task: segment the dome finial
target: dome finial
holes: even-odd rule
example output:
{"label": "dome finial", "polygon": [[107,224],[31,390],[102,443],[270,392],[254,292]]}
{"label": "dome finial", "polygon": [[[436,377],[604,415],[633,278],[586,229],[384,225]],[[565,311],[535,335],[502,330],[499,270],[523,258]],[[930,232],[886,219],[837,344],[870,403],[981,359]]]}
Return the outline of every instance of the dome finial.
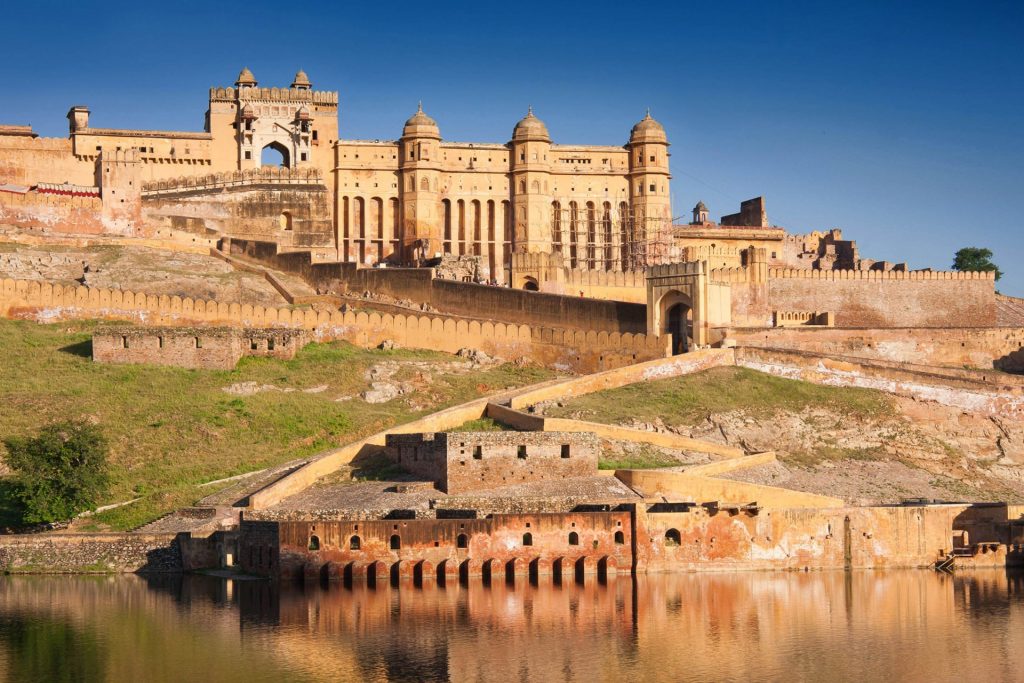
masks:
{"label": "dome finial", "polygon": [[528,116],[533,116],[533,114],[532,105],[528,105]]}
{"label": "dome finial", "polygon": [[652,118],[651,115],[651,110],[649,106],[646,109],[646,118],[648,119]]}

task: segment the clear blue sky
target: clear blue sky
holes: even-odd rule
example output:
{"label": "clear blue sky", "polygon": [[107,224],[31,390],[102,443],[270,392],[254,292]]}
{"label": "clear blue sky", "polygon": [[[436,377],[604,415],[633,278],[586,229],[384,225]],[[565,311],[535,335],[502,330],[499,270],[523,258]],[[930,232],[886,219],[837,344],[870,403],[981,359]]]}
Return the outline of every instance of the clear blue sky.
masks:
{"label": "clear blue sky", "polygon": [[94,126],[201,130],[209,86],[232,84],[242,66],[249,66],[263,85],[288,85],[299,66],[307,71],[315,87],[340,91],[342,138],[395,138],[420,99],[450,140],[504,142],[530,103],[558,143],[622,144],[647,106],[666,127],[671,143],[674,212],[683,216],[701,198],[716,216],[737,210],[739,200],[764,194],[771,220],[796,232],[840,226],[866,257],[907,262],[914,268],[948,269],[959,246],[988,246],[1006,274],[997,286],[1006,293],[1024,296],[1024,170],[1024,2],[864,2],[486,3],[298,3],[253,1],[213,3],[8,3],[4,10],[1,123],[31,123],[43,136],[66,135],[65,113],[72,104],[89,105]]}

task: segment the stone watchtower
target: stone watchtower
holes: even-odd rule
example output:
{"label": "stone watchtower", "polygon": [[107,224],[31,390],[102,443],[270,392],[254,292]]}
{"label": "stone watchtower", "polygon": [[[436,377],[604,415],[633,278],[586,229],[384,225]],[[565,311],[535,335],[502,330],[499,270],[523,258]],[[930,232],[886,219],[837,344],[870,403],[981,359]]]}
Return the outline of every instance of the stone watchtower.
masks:
{"label": "stone watchtower", "polygon": [[516,124],[509,146],[510,158],[512,207],[514,215],[514,243],[516,252],[550,252],[552,248],[552,221],[551,168],[550,163],[551,141],[545,124],[533,114],[531,106],[527,115]]}
{"label": "stone watchtower", "polygon": [[399,144],[399,192],[401,196],[403,233],[402,256],[406,259],[433,257],[441,252],[443,243],[443,227],[439,218],[440,204],[440,132],[436,121],[424,113],[421,103],[416,113],[406,121]]}
{"label": "stone watchtower", "polygon": [[318,167],[326,177],[333,168],[333,144],[337,137],[337,92],[315,91],[305,71],[298,70],[289,88],[260,87],[249,68],[243,68],[233,88],[211,88],[206,128],[212,134],[211,159],[215,171],[243,170],[260,168],[263,150],[271,149],[279,154],[280,164],[289,168]]}
{"label": "stone watchtower", "polygon": [[646,116],[632,128],[629,142],[626,146],[629,152],[630,199],[633,212],[634,240],[660,241],[656,231],[663,231],[667,234],[660,237],[667,239],[670,234],[672,218],[669,185],[670,180],[668,142],[665,131],[661,124],[652,118],[648,109]]}

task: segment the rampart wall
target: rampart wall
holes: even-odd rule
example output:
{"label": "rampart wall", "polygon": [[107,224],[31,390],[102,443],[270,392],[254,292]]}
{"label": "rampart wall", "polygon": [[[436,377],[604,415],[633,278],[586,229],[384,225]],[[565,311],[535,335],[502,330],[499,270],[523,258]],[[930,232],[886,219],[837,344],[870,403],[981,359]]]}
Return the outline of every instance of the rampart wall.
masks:
{"label": "rampart wall", "polygon": [[51,138],[23,136],[10,136],[0,135],[0,185],[7,183],[30,186],[40,183],[71,183],[81,185],[96,185],[96,165],[93,159],[82,159],[72,154],[72,142],[70,138]]}
{"label": "rampart wall", "polygon": [[[962,272],[769,269],[767,285],[767,297],[770,310],[831,311],[835,313],[837,327],[987,327],[996,325],[996,312],[993,277],[991,273]],[[762,312],[746,311],[756,317],[762,316]]]}
{"label": "rampart wall", "polygon": [[388,339],[410,348],[423,348],[453,353],[465,347],[477,348],[493,356],[507,358],[529,357],[540,363],[568,370],[590,372],[665,356],[663,340],[640,335],[571,330],[473,321],[437,316],[397,315],[360,312],[318,311],[199,300],[187,298],[138,294],[128,291],[80,287],[64,287],[43,282],[0,279],[0,315],[49,322],[64,319],[116,319],[151,325],[177,326],[203,324],[256,327],[291,327],[309,330],[313,339],[321,341],[344,340],[361,346],[373,347]]}
{"label": "rampart wall", "polygon": [[0,224],[16,225],[27,229],[72,234],[98,235],[104,232],[105,228],[101,215],[102,203],[98,196],[78,196],[31,191],[24,194],[0,191]]}
{"label": "rampart wall", "polygon": [[354,264],[318,264],[311,262],[309,253],[276,255],[272,244],[243,243],[232,241],[232,254],[245,255],[272,267],[299,274],[318,290],[338,289],[343,293],[361,294],[366,291],[430,306],[436,311],[472,318],[535,326],[567,328],[612,333],[642,333],[646,331],[646,306],[642,304],[535,292],[434,278],[430,270],[423,268],[356,268]]}

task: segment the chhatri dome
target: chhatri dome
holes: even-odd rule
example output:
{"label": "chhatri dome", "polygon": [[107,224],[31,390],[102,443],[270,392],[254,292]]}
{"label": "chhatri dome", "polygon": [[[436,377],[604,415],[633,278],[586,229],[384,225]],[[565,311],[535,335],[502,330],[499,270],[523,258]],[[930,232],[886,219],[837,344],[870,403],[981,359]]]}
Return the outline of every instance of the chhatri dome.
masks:
{"label": "chhatri dome", "polygon": [[426,136],[440,138],[439,128],[435,120],[424,113],[422,106],[422,102],[420,102],[416,113],[406,121],[403,131],[403,137],[419,137]]}
{"label": "chhatri dome", "polygon": [[252,72],[245,66],[241,71],[236,81],[235,85],[240,87],[243,86],[254,86],[258,84]]}
{"label": "chhatri dome", "polygon": [[300,69],[296,74],[291,85],[292,88],[303,89],[311,89],[311,83],[306,73]]}
{"label": "chhatri dome", "polygon": [[550,142],[550,137],[547,129],[544,123],[538,118],[533,115],[532,106],[528,108],[528,114],[515,125],[513,133],[513,141],[539,140]]}
{"label": "chhatri dome", "polygon": [[656,142],[667,143],[667,137],[664,128],[659,122],[652,118],[648,109],[645,118],[632,127],[630,138],[630,143],[647,142]]}

